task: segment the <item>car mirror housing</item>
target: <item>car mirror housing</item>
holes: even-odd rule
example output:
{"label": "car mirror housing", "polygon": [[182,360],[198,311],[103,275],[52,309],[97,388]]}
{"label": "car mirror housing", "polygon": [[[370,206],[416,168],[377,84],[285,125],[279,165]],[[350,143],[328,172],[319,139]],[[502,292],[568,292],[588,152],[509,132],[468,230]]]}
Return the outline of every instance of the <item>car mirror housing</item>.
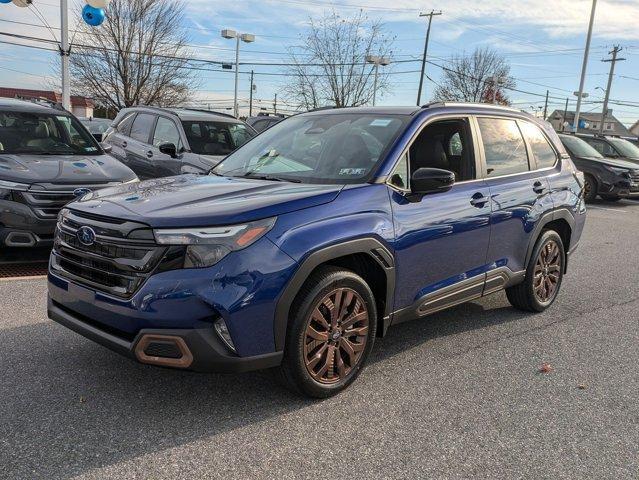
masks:
{"label": "car mirror housing", "polygon": [[411,181],[411,189],[413,194],[423,195],[427,194],[447,191],[451,188],[455,182],[455,173],[447,170],[432,168],[419,168],[412,174]]}
{"label": "car mirror housing", "polygon": [[112,146],[108,144],[104,143],[100,143],[100,145],[104,153],[110,153],[112,150]]}
{"label": "car mirror housing", "polygon": [[168,155],[172,158],[176,158],[177,156],[177,148],[174,143],[170,143],[166,142],[168,143],[163,143],[158,147],[160,152],[164,154]]}

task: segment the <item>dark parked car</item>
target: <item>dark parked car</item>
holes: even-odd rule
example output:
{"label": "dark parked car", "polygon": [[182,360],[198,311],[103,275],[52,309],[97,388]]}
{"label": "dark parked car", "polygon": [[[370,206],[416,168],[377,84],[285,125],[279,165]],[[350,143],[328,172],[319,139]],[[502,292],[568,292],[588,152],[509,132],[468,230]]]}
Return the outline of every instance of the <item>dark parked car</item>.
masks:
{"label": "dark parked car", "polygon": [[121,110],[106,134],[103,143],[111,149],[109,153],[128,166],[142,179],[158,178],[186,173],[206,173],[228,155],[256,135],[255,129],[227,114],[185,109],[172,109],[149,107],[136,107]]}
{"label": "dark parked car", "polygon": [[606,158],[581,138],[571,135],[561,134],[560,139],[578,169],[584,173],[585,178],[584,195],[587,202],[593,201],[598,195],[605,200],[616,201],[622,198],[639,198],[639,165],[619,158]]}
{"label": "dark parked car", "polygon": [[254,117],[249,117],[246,121],[249,125],[253,127],[258,133],[263,131],[278,123],[284,119],[283,115],[259,114]]}
{"label": "dark parked car", "polygon": [[602,155],[609,158],[620,158],[639,164],[639,147],[635,145],[627,140],[617,137],[602,136],[578,135],[577,136],[585,141],[594,148]]}
{"label": "dark parked car", "polygon": [[586,215],[582,177],[549,124],[514,109],[475,104],[433,104],[420,108],[350,108],[310,112],[285,119],[227,157],[209,176],[185,175],[96,192],[69,205],[60,215],[56,245],[50,260],[48,309],[50,318],[118,352],[144,363],[201,371],[237,372],[277,366],[280,378],[293,389],[315,397],[328,397],[349,385],[363,368],[376,337],[385,335],[388,327],[505,289],[509,301],[518,309],[535,313],[547,309],[557,298],[571,254],[577,249]]}
{"label": "dark parked car", "polygon": [[137,182],[137,177],[130,169],[104,153],[100,146],[76,118],[64,110],[41,104],[11,99],[0,99],[0,249],[7,247],[41,247],[51,246],[58,213],[66,203],[92,190],[125,183]]}
{"label": "dark parked car", "polygon": [[86,117],[78,118],[80,121],[94,137],[98,142],[101,142],[105,133],[109,128],[112,122],[112,120],[104,118]]}

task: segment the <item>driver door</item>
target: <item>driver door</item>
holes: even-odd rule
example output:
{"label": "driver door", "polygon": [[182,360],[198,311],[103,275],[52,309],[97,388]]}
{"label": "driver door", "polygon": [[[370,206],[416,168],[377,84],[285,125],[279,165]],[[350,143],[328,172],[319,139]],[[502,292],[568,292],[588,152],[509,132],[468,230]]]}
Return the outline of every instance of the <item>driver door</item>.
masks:
{"label": "driver door", "polygon": [[[390,181],[391,197],[395,235],[396,266],[398,279],[395,294],[395,310],[400,311],[394,319],[394,323],[412,319],[481,296],[483,291],[490,234],[491,203],[489,190],[483,179],[477,178],[476,173],[481,171],[476,160],[479,156],[472,135],[473,127],[469,118],[462,117],[431,122],[419,133],[402,156]],[[410,195],[410,175],[419,168],[438,168],[454,171],[458,180],[450,190],[417,197]]]}

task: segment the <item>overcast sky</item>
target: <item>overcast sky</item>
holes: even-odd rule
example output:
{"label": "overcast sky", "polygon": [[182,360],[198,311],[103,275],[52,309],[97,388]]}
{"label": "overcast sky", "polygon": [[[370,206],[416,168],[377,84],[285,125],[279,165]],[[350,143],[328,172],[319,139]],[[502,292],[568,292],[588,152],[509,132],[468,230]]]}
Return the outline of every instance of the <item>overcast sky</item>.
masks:
{"label": "overcast sky", "polygon": [[[361,7],[373,19],[381,18],[390,34],[396,37],[394,48],[396,59],[420,59],[425,33],[425,19],[419,19],[418,12],[441,9],[444,15],[434,18],[430,50],[431,60],[442,63],[453,54],[470,53],[477,46],[489,45],[508,58],[519,89],[530,93],[510,92],[511,99],[519,109],[542,105],[547,88],[552,96],[550,110],[563,107],[563,100],[578,88],[579,78],[591,1],[569,0],[459,0],[455,2],[416,2],[412,0],[343,0],[332,2],[305,0],[192,0],[187,2],[186,25],[190,31],[193,56],[225,61],[233,60],[233,42],[219,37],[222,27],[256,34],[256,43],[242,45],[241,61],[279,63],[287,60],[287,48],[299,44],[309,19],[333,8],[342,16],[351,16]],[[639,26],[639,0],[619,0],[615,2],[599,0],[586,85],[590,100],[601,100],[604,94],[595,87],[605,88],[609,63],[600,62],[615,43],[625,48],[621,56],[628,60],[617,64],[611,99],[638,105],[610,105],[615,115],[629,125],[639,118]],[[59,58],[55,53],[1,43],[0,48],[0,86],[21,86],[29,88],[41,88],[57,81],[52,75],[54,62]],[[407,105],[416,102],[419,63],[402,63],[387,67],[393,72],[390,92],[377,102],[381,104]],[[0,31],[52,39],[52,33],[43,26],[33,9],[22,9],[10,4],[0,4]],[[195,96],[201,104],[222,105],[232,97],[233,74],[221,71],[202,74],[200,91]],[[285,76],[264,74],[282,73],[282,68],[256,65],[239,70],[256,70],[257,98],[269,105],[286,80]],[[57,0],[33,1],[57,36],[59,32],[59,4]],[[247,75],[241,75],[240,98],[248,98],[249,80]],[[71,29],[80,20],[81,5],[71,7]],[[436,83],[442,71],[434,66],[427,66],[427,73]],[[588,103],[584,110],[601,111],[601,105]],[[425,99],[429,97],[434,85],[427,79]],[[0,35],[0,41],[19,42],[15,39]],[[18,24],[13,22],[41,25],[37,26]]]}

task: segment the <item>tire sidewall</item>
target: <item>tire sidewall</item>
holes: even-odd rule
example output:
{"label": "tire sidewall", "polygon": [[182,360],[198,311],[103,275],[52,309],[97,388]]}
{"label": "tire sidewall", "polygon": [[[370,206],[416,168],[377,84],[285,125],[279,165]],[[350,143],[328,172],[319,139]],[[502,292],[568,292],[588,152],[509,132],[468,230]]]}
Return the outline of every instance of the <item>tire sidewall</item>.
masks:
{"label": "tire sidewall", "polygon": [[[548,308],[552,305],[559,295],[564,275],[566,256],[562,239],[558,233],[553,230],[548,230],[543,233],[537,241],[529,262],[526,274],[526,285],[533,309],[540,312]],[[560,250],[561,260],[560,274],[555,294],[552,299],[547,302],[540,302],[534,291],[534,268],[541,250],[546,243],[551,240],[555,241]]]}
{"label": "tire sidewall", "polygon": [[[315,397],[324,398],[336,394],[350,385],[362,371],[373,347],[376,332],[377,320],[377,311],[374,297],[370,288],[362,278],[352,272],[344,270],[335,270],[325,275],[312,276],[301,291],[292,308],[291,322],[284,355],[296,384],[304,393]],[[352,288],[359,294],[365,303],[369,316],[369,328],[366,346],[358,364],[345,378],[333,384],[321,384],[312,378],[305,365],[303,348],[305,339],[307,322],[317,302],[323,298],[333,290],[342,287]]]}

